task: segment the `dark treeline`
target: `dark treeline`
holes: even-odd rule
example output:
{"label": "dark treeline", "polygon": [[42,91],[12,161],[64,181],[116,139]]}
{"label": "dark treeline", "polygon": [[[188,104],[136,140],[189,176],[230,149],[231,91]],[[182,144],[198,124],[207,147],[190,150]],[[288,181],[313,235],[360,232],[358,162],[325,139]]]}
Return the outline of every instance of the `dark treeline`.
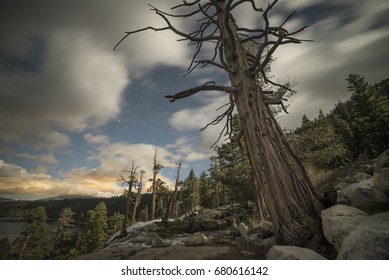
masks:
{"label": "dark treeline", "polygon": [[[123,206],[126,200],[125,196],[115,196],[108,198],[96,198],[92,197],[88,198],[74,198],[59,200],[41,200],[29,201],[25,200],[11,201],[0,203],[0,218],[27,218],[32,210],[37,207],[40,206],[44,207],[46,211],[48,221],[56,221],[64,208],[71,208],[75,214],[74,219],[76,223],[85,223],[87,211],[95,208],[100,202],[104,202],[107,207],[107,213],[110,217],[116,212],[123,213]],[[142,197],[139,208],[144,209],[151,199],[149,194],[143,194]]]}
{"label": "dark treeline", "polygon": [[[71,259],[83,254],[89,253],[97,249],[101,249],[108,238],[122,229],[124,218],[123,207],[127,199],[125,195],[108,198],[76,198],[60,200],[16,201],[6,202],[0,203],[0,212],[2,218],[20,218],[28,221],[27,225],[16,239],[11,241],[7,238],[0,239],[0,259]],[[147,204],[151,204],[151,194],[143,194],[140,206],[140,210],[136,220],[141,221],[147,221],[149,217]],[[51,221],[50,226],[47,222]],[[78,223],[78,227],[74,226]]]}

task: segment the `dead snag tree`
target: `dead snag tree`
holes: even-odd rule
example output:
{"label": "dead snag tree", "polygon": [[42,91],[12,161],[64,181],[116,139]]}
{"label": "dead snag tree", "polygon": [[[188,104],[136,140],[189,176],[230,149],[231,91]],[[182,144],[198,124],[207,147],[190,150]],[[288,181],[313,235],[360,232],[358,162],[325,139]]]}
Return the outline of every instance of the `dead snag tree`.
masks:
{"label": "dead snag tree", "polygon": [[[282,104],[283,96],[278,93],[289,89],[273,81],[268,77],[265,70],[277,48],[286,44],[297,44],[307,41],[294,37],[307,27],[288,32],[285,25],[296,12],[290,14],[279,26],[272,26],[268,16],[278,1],[272,1],[264,9],[258,8],[255,0],[197,0],[191,2],[185,1],[171,9],[177,13],[168,13],[153,6],[149,7],[167,24],[161,28],[151,26],[128,32],[118,44],[132,34],[149,30],[158,31],[170,30],[197,48],[188,70],[188,74],[197,68],[208,66],[222,69],[227,73],[231,83],[230,86],[218,85],[213,82],[209,82],[166,97],[172,102],[188,97],[203,91],[224,91],[229,97],[229,104],[224,107],[225,111],[204,127],[217,124],[226,118],[226,122],[219,138],[226,135],[234,142],[244,137],[250,163],[254,171],[258,187],[264,198],[273,222],[278,243],[303,246],[318,247],[322,235],[320,215],[321,208],[320,195],[314,188],[303,165],[292,150],[268,105]],[[243,27],[234,19],[234,10],[246,4],[256,18],[261,19],[263,26],[256,28]],[[172,22],[172,18],[186,20],[197,19],[196,31],[188,33],[178,29]],[[232,136],[231,127],[235,107],[238,112],[241,124],[241,132]],[[246,42],[256,43],[257,47],[256,55],[249,55],[244,46]],[[205,45],[212,46],[214,51],[205,60],[201,55]],[[264,83],[281,89],[274,92],[264,90]]]}
{"label": "dead snag tree", "polygon": [[160,172],[163,167],[163,165],[157,162],[157,150],[155,150],[153,162],[153,167],[152,172],[153,170],[152,189],[152,205],[151,220],[153,220],[155,219],[156,209],[156,182],[158,173]]}
{"label": "dead snag tree", "polygon": [[145,170],[141,170],[140,173],[140,179],[137,185],[137,192],[133,208],[132,214],[131,225],[135,224],[136,223],[136,219],[137,209],[140,203],[141,199],[142,190],[143,184],[143,176],[146,172]]}
{"label": "dead snag tree", "polygon": [[163,216],[163,221],[168,221],[168,220],[172,214],[174,206],[175,206],[177,198],[178,189],[180,182],[180,175],[182,163],[182,161],[181,159],[177,165],[177,171],[175,185],[174,189],[170,196],[165,214]]}
{"label": "dead snag tree", "polygon": [[[134,161],[133,160],[131,167],[131,169],[124,169],[120,175],[118,182],[124,183],[128,185],[128,188],[127,197],[124,209],[124,216],[121,233],[120,232],[120,237],[123,237],[127,235],[126,227],[127,227],[129,220],[130,205],[132,204],[132,190],[137,174],[138,167],[136,165]],[[122,173],[129,173],[129,176],[125,177]]]}

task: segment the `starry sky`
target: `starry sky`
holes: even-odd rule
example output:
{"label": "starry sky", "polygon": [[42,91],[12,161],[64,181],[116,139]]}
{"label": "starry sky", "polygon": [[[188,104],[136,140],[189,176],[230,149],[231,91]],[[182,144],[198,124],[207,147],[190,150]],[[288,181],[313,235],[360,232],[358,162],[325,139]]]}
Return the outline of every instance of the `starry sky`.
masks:
{"label": "starry sky", "polygon": [[[217,115],[216,109],[227,102],[227,94],[220,92],[205,92],[170,104],[164,96],[210,81],[228,85],[226,75],[209,67],[183,78],[195,50],[169,31],[161,32],[149,31],[131,36],[113,52],[113,48],[126,32],[148,26],[163,27],[165,23],[148,8],[147,2],[165,11],[183,2],[179,0],[156,1],[128,0],[38,0],[32,1],[14,0],[0,2],[0,197],[32,199],[61,195],[111,196],[121,194],[124,189],[115,181],[122,169],[130,167],[132,161],[146,171],[146,180],[152,177],[152,163],[155,150],[163,167],[160,178],[173,186],[177,163],[181,158],[184,164],[183,179],[193,167],[197,175],[209,167],[210,147],[219,135],[220,126],[211,127],[204,132],[199,131]],[[276,60],[272,65],[272,74],[281,81],[292,80],[297,82],[295,96],[290,99],[289,114],[278,119],[283,128],[292,129],[299,125],[304,112],[310,118],[315,117],[320,109],[327,113],[338,100],[346,100],[349,96],[345,79],[350,73],[360,74],[373,83],[389,77],[389,58],[387,50],[389,43],[389,2],[385,0],[326,0],[287,0],[279,2],[271,14],[270,21],[279,25],[294,9],[299,12],[288,22],[287,29],[293,30],[308,24],[309,28],[300,34],[300,38],[313,39],[313,43],[282,46],[275,54]],[[250,13],[250,5],[245,5],[234,12],[239,26],[259,27],[262,23],[258,15]],[[193,23],[174,20],[177,28],[189,32],[194,31]],[[256,0],[258,6],[265,7],[268,1]],[[205,49],[204,56],[211,51]]]}

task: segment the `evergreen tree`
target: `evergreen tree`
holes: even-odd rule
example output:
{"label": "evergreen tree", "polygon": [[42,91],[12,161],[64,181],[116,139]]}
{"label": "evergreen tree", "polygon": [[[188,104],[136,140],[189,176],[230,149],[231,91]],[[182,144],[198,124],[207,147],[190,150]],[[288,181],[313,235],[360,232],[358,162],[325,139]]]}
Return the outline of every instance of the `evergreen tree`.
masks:
{"label": "evergreen tree", "polygon": [[206,208],[212,208],[213,189],[211,187],[210,179],[208,175],[205,171],[202,171],[202,172],[199,177],[199,183],[200,201],[200,205]]}
{"label": "evergreen tree", "polygon": [[123,221],[124,217],[125,216],[119,213],[121,212],[116,212],[111,216],[109,217],[108,222],[108,235],[111,235],[121,230],[122,228]]}
{"label": "evergreen tree", "polygon": [[71,248],[75,246],[75,235],[73,231],[74,213],[70,208],[64,208],[62,211],[60,216],[56,222],[55,226],[52,231],[52,238],[51,242],[52,244],[52,248],[50,251],[50,259],[68,259]]}
{"label": "evergreen tree", "polygon": [[157,177],[158,173],[162,170],[163,166],[163,165],[158,162],[157,159],[157,150],[155,150],[153,162],[153,170],[152,189],[152,205],[151,216],[151,220],[154,220],[156,215],[156,203],[157,189],[156,191],[157,185]]}
{"label": "evergreen tree", "polygon": [[8,260],[12,258],[11,255],[11,244],[8,238],[6,237],[7,238],[2,238],[0,241],[0,260]]}
{"label": "evergreen tree", "polygon": [[352,92],[351,101],[352,105],[351,109],[352,127],[355,139],[359,139],[358,153],[367,153],[372,157],[379,155],[382,152],[389,147],[389,99],[387,96],[387,81],[384,81],[376,85],[371,85],[361,76],[354,74],[350,74],[346,80],[348,81],[348,90]]}
{"label": "evergreen tree", "polygon": [[94,210],[88,210],[87,213],[86,218],[86,222],[83,231],[79,240],[78,239],[77,248],[77,254],[85,254],[91,252],[97,248],[97,244],[94,242],[95,238],[94,239],[95,234],[96,214]]}
{"label": "evergreen tree", "polygon": [[85,226],[83,232],[77,245],[77,250],[79,254],[84,254],[89,253],[95,250],[103,247],[105,242],[107,238],[107,226],[108,228],[107,219],[107,210],[106,206],[104,202],[100,202],[94,210],[89,210],[87,213],[87,217]]}
{"label": "evergreen tree", "polygon": [[139,216],[140,221],[145,222],[147,222],[148,221],[149,213],[147,204],[146,204],[144,209],[141,210]]}
{"label": "evergreen tree", "polygon": [[[297,153],[297,154],[304,162],[307,166],[322,169],[331,169],[343,165],[349,161],[350,155],[348,148],[341,135],[338,131],[343,123],[339,120],[324,115],[323,111],[319,110],[319,117],[309,124],[306,123],[305,126],[300,128],[296,133],[298,135],[287,137],[290,143]],[[336,123],[338,127],[334,127]]]}
{"label": "evergreen tree", "polygon": [[189,174],[187,178],[184,180],[182,190],[182,200],[184,209],[184,212],[189,212],[187,211],[193,212],[195,207],[196,206],[200,205],[200,199],[199,184],[198,179],[195,174],[193,169],[191,169]]}
{"label": "evergreen tree", "polygon": [[46,222],[47,220],[47,216],[45,208],[42,205],[33,209],[30,214],[30,221],[23,232],[22,231],[21,237],[16,239],[14,243],[16,246],[17,253],[19,259],[33,259],[38,260],[43,259],[47,256],[49,249],[49,232],[50,230]]}
{"label": "evergreen tree", "polygon": [[162,217],[166,210],[168,206],[169,190],[169,188],[165,182],[159,178],[155,181],[155,188],[154,188],[156,200],[156,208],[155,217]]}

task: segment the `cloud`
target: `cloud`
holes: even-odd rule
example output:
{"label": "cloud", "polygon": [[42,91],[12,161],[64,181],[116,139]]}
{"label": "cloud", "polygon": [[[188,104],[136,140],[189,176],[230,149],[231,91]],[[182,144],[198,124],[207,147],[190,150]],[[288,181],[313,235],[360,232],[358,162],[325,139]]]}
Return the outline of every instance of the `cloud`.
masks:
{"label": "cloud", "polygon": [[[201,93],[203,98],[199,99],[203,103],[199,106],[194,108],[185,108],[173,113],[169,119],[169,123],[175,130],[182,131],[196,130],[201,133],[202,141],[201,148],[208,151],[218,138],[225,123],[225,119],[218,124],[209,126],[205,131],[201,132],[199,131],[214,120],[217,116],[222,114],[228,107],[221,107],[229,103],[228,95],[225,93],[210,91],[205,93]],[[206,155],[202,153],[198,157],[200,158]],[[192,160],[195,158],[192,154],[191,158]],[[209,157],[209,152],[207,152],[207,153]],[[221,141],[223,141],[222,137]]]}
{"label": "cloud", "polygon": [[[160,26],[166,25],[159,17],[149,10],[149,6],[143,1],[117,1],[113,3],[101,0],[91,1],[61,1],[53,5],[51,1],[41,0],[27,7],[24,1],[15,0],[3,5],[0,14],[0,25],[7,28],[0,28],[0,34],[3,39],[0,47],[1,59],[5,61],[0,66],[0,82],[2,86],[0,90],[0,128],[3,132],[0,136],[0,144],[4,145],[13,142],[37,149],[54,149],[68,145],[70,141],[69,132],[82,132],[105,124],[119,115],[123,102],[123,92],[130,81],[128,77],[140,77],[150,68],[156,64],[184,65],[189,49],[176,42],[177,37],[170,32],[139,34],[124,42],[117,51],[113,53],[113,47],[127,31],[151,25]],[[167,8],[176,1],[150,1],[162,8]]]}
{"label": "cloud", "polygon": [[[315,21],[300,37],[314,40],[314,43],[304,43],[300,45],[280,47],[275,55],[277,59],[272,67],[273,72],[281,79],[296,78],[298,84],[296,88],[298,93],[292,100],[289,110],[290,114],[280,119],[281,125],[287,128],[293,128],[300,124],[302,115],[306,114],[311,118],[316,117],[320,108],[328,112],[338,100],[346,100],[350,95],[347,91],[347,86],[345,80],[349,73],[361,74],[371,81],[376,82],[387,77],[387,68],[388,62],[385,45],[389,44],[389,24],[382,24],[382,12],[389,9],[389,3],[385,1],[378,1],[374,5],[370,5],[366,2],[351,3],[350,1],[334,2],[329,2],[327,8],[331,13],[320,13],[320,5],[311,1],[306,1],[311,8],[316,5],[318,12]],[[346,8],[347,10],[347,22],[345,18]],[[337,9],[329,9],[337,5]]]}
{"label": "cloud", "polygon": [[52,36],[49,41],[48,55],[41,72],[37,74],[29,74],[13,77],[2,77],[2,87],[0,91],[0,97],[2,101],[0,105],[0,128],[3,132],[0,137],[0,143],[6,143],[12,141],[38,149],[52,149],[67,145],[70,141],[66,132],[75,132],[102,125],[118,115],[120,111],[123,91],[127,84],[126,68],[120,58],[99,48],[96,43],[85,35],[76,33],[60,32]]}
{"label": "cloud", "polygon": [[91,133],[87,133],[85,134],[84,135],[84,139],[89,143],[95,145],[106,145],[110,143],[110,137],[106,135],[98,134],[100,135],[94,135]]}
{"label": "cloud", "polygon": [[21,158],[34,161],[39,165],[35,170],[30,171],[23,167],[0,160],[0,193],[6,194],[41,195],[46,195],[50,196],[71,194],[109,197],[122,194],[123,186],[117,181],[121,174],[126,177],[126,172],[134,161],[139,170],[146,170],[143,180],[145,191],[150,188],[153,174],[152,169],[154,154],[157,150],[157,161],[163,165],[162,172],[157,177],[166,182],[168,186],[173,187],[174,183],[173,179],[165,174],[175,173],[177,161],[182,160],[184,165],[209,158],[209,149],[205,152],[197,151],[195,138],[184,137],[178,138],[175,142],[164,147],[143,143],[114,142],[107,135],[86,133],[83,140],[90,144],[90,155],[86,160],[97,162],[97,166],[93,168],[85,167],[73,168],[67,171],[61,171],[60,179],[48,174],[49,165],[58,164],[58,160],[51,154],[37,156],[24,153],[17,155]]}
{"label": "cloud", "polygon": [[[98,151],[94,157],[99,163],[98,168],[86,168],[88,167],[74,168],[61,174],[61,180],[44,173],[46,172],[42,169],[31,172],[20,166],[6,163],[0,159],[0,193],[7,194],[62,195],[71,194],[97,196],[102,196],[106,197],[122,194],[123,189],[118,183],[118,179],[122,173],[125,177],[125,169],[128,169],[134,161],[139,170],[146,170],[144,178],[145,190],[151,186],[150,180],[152,177],[152,167],[155,149],[157,149],[157,160],[166,168],[175,168],[176,161],[180,159],[163,147],[157,147],[147,144],[130,144],[121,142],[98,146]],[[50,156],[43,156],[36,160],[43,164],[56,163],[56,160]],[[166,182],[169,186],[173,186],[174,182],[168,177],[163,175],[163,171],[157,177]],[[100,140],[104,139],[104,135],[94,136],[88,134],[86,138],[90,141]],[[97,141],[98,145],[103,142]]]}

